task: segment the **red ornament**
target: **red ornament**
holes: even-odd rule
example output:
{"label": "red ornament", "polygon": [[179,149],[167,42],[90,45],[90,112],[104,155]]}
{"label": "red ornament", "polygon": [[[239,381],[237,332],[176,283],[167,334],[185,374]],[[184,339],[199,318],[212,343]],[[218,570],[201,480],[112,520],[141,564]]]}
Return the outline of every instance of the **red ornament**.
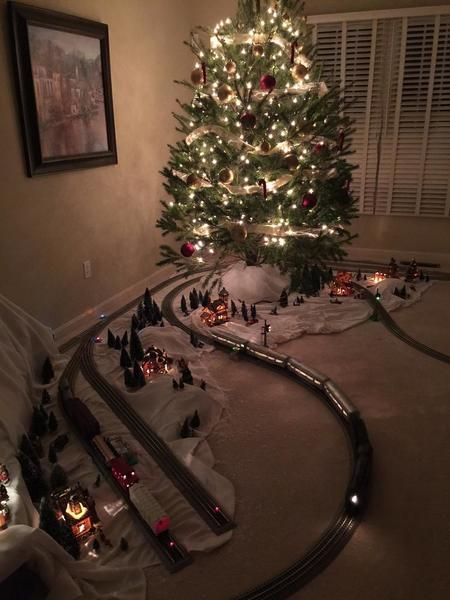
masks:
{"label": "red ornament", "polygon": [[276,86],[276,80],[274,76],[269,74],[265,74],[267,75],[262,76],[260,80],[260,84],[259,85],[261,90],[264,91],[271,92]]}
{"label": "red ornament", "polygon": [[253,113],[249,112],[246,112],[241,116],[240,121],[243,128],[247,130],[254,129],[256,126],[256,121],[257,123],[256,117]]}
{"label": "red ornament", "polygon": [[303,197],[301,207],[307,209],[311,209],[315,207],[317,203],[317,197],[314,193],[310,192],[307,192]]}
{"label": "red ornament", "polygon": [[323,143],[319,143],[315,145],[314,149],[314,153],[317,154],[321,154],[325,152],[328,148],[327,144]]}
{"label": "red ornament", "polygon": [[195,246],[191,242],[187,242],[182,245],[181,249],[181,253],[184,257],[188,258],[192,256],[195,252]]}

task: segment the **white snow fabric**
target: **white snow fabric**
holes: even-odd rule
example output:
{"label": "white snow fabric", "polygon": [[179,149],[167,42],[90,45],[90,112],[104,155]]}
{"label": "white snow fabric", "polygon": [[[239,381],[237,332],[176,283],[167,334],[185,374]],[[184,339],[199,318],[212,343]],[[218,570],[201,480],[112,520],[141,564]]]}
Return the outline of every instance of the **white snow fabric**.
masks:
{"label": "white snow fabric", "polygon": [[[278,306],[279,294],[273,303],[261,303],[257,305],[257,316],[259,323],[248,326],[240,315],[228,323],[214,328],[215,332],[225,331],[251,342],[262,343],[261,329],[264,319],[270,323],[271,331],[268,336],[268,345],[273,348],[290,340],[298,338],[306,334],[329,334],[343,331],[366,321],[374,311],[365,300],[348,297],[339,298],[340,304],[331,304],[327,285],[319,297],[304,298],[305,303],[294,307],[293,303],[299,294],[290,294],[288,307],[282,308]],[[393,294],[395,288],[401,289],[405,284],[401,279],[386,279],[376,284],[366,281],[360,281],[373,295],[379,289],[382,304],[389,312],[411,305],[420,300],[421,297],[432,284],[431,282],[418,282],[406,284],[408,299],[403,299]],[[209,328],[203,324],[200,318],[201,308],[193,312],[185,318],[179,309],[181,295],[177,300],[178,315],[180,319],[189,322],[198,330],[207,333]],[[251,297],[264,297],[267,289],[267,279],[261,273]],[[248,308],[252,301],[245,296],[237,296],[229,290],[230,296],[236,303],[238,310],[240,309],[240,300],[244,300]],[[277,306],[278,315],[272,315],[271,311]],[[233,281],[240,270],[236,269],[233,273]]]}

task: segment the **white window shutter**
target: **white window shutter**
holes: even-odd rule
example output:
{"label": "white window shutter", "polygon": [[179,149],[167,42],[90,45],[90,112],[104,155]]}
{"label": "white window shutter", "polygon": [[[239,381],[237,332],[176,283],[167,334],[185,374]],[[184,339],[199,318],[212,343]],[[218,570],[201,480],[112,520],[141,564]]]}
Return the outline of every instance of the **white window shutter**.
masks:
{"label": "white window shutter", "polygon": [[323,67],[323,77],[327,82],[345,87],[346,98],[353,101],[348,115],[355,121],[355,131],[352,142],[354,153],[350,160],[359,167],[354,173],[353,191],[360,204],[360,212],[367,214],[379,214],[433,216],[450,216],[450,14],[436,14],[420,16],[402,16],[396,10],[391,17],[385,10],[382,16],[362,20],[352,19],[316,24],[314,34],[317,45],[317,57]]}

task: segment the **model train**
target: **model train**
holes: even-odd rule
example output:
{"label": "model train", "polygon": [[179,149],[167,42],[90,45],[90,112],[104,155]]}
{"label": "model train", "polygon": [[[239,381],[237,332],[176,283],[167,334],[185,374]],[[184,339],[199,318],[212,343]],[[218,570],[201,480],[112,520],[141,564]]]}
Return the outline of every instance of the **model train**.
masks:
{"label": "model train", "polygon": [[282,369],[286,369],[305,384],[318,391],[330,407],[343,421],[350,435],[352,441],[354,462],[352,476],[347,490],[345,503],[348,512],[354,514],[362,510],[367,500],[368,490],[372,465],[372,457],[373,451],[365,424],[357,410],[334,382],[324,375],[305,365],[297,360],[264,347],[244,340],[234,335],[228,333],[212,331],[210,335],[216,343],[241,353],[251,356]]}
{"label": "model train", "polygon": [[100,457],[108,468],[111,474],[121,487],[140,514],[142,519],[147,522],[155,535],[159,536],[164,533],[168,532],[170,525],[170,518],[148,489],[141,481],[135,468],[127,462],[127,453],[120,454],[120,449],[129,451],[128,447],[118,438],[109,439],[102,436],[99,422],[89,409],[80,399],[72,397],[68,383],[61,383],[60,388],[62,401],[64,409],[79,433],[89,445],[95,454]]}

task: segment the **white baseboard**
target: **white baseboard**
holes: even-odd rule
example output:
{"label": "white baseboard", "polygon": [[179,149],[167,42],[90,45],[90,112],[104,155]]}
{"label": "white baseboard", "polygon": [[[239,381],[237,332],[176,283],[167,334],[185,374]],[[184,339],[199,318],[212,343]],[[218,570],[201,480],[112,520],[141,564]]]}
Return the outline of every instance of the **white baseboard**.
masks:
{"label": "white baseboard", "polygon": [[155,273],[136,283],[91,309],[87,312],[77,316],[54,330],[56,344],[60,346],[80,333],[86,330],[97,322],[101,314],[110,314],[125,305],[144,292],[146,287],[150,288],[161,283],[175,274],[174,268],[170,266],[159,270]]}

